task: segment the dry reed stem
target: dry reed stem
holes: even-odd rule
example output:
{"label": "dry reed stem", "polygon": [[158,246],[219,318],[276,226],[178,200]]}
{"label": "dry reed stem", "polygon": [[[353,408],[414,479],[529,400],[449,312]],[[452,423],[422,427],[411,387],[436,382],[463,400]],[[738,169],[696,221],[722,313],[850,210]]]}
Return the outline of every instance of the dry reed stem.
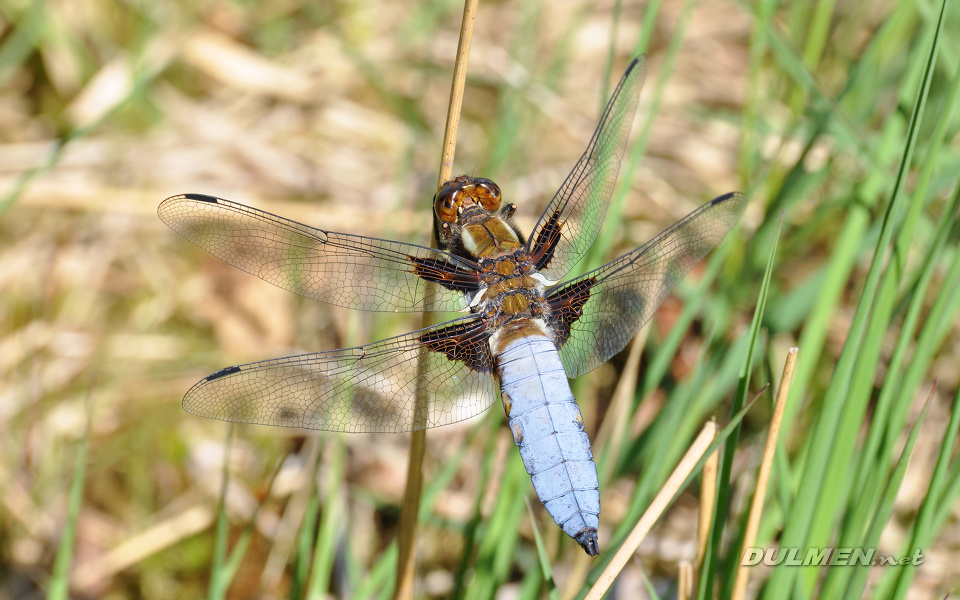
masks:
{"label": "dry reed stem", "polygon": [[398,600],[412,598],[415,572],[415,549],[417,534],[417,521],[420,503],[420,494],[422,487],[422,464],[425,451],[425,430],[421,429],[412,433],[406,484],[401,511],[398,538],[398,551],[397,580],[393,598]]}
{"label": "dry reed stem", "polygon": [[[398,558],[396,584],[393,599],[398,600],[412,598],[415,573],[415,548],[417,536],[417,526],[423,477],[422,466],[426,443],[426,429],[422,428],[412,432],[407,476],[398,534]],[[438,189],[451,178],[467,68],[478,0],[465,0],[464,9],[448,109],[438,181]],[[417,422],[422,424],[421,413],[424,408],[422,395],[417,391]],[[427,310],[432,304],[431,298],[434,294],[433,285],[428,285],[425,290]],[[431,315],[428,309],[423,316],[423,326],[431,325]],[[425,364],[421,354],[418,370]],[[435,246],[437,241],[433,238],[430,245]],[[418,373],[418,382],[423,380]]]}
{"label": "dry reed stem", "polygon": [[646,511],[639,520],[586,596],[584,600],[599,600],[608,590],[615,579],[639,546],[643,539],[665,510],[668,505],[715,438],[718,429],[716,423],[710,422],[706,424],[660,490]]}
{"label": "dry reed stem", "polygon": [[680,561],[679,566],[677,588],[677,600],[688,600],[692,597],[694,590],[694,567],[692,563],[688,561]]}
{"label": "dry reed stem", "polygon": [[713,507],[715,500],[717,485],[717,476],[719,465],[719,448],[706,459],[702,473],[701,493],[700,497],[697,539],[697,549],[695,561],[696,571],[699,574],[706,551],[712,519]]}
{"label": "dry reed stem", "polygon": [[444,135],[441,162],[437,186],[438,190],[451,178],[455,152],[457,135],[461,113],[462,103],[466,77],[467,66],[472,40],[476,11],[479,0],[465,0],[464,10],[451,89]]}
{"label": "dry reed stem", "polygon": [[77,565],[72,574],[71,588],[77,595],[86,595],[92,593],[117,573],[144,560],[149,557],[209,528],[215,522],[215,514],[211,508],[202,503],[180,511],[176,515],[164,520],[119,544],[111,550],[93,559]]}
{"label": "dry reed stem", "polygon": [[[742,559],[745,551],[755,543],[765,496],[776,448],[784,411],[791,384],[798,353],[798,348],[794,347],[789,349],[785,363],[769,429],[764,452],[758,474],[756,488],[751,504],[740,554]],[[747,566],[740,564],[737,570],[731,599],[735,600],[742,599],[745,595],[749,571]]]}

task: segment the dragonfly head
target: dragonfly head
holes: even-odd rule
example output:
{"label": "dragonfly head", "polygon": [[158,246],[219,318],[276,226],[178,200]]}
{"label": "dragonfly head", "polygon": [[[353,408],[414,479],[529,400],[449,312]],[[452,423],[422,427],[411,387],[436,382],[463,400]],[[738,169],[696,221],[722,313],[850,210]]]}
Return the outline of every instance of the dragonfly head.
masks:
{"label": "dragonfly head", "polygon": [[492,180],[464,175],[447,182],[434,197],[435,218],[434,229],[438,247],[462,256],[473,258],[496,255],[514,250],[524,243],[522,234],[511,219],[516,210],[516,205],[503,203],[500,189]]}
{"label": "dragonfly head", "polygon": [[457,223],[471,207],[478,207],[489,214],[495,214],[499,211],[502,201],[500,188],[492,181],[488,179],[465,176],[459,176],[445,184],[441,190],[434,196],[434,206],[437,217],[444,223]]}

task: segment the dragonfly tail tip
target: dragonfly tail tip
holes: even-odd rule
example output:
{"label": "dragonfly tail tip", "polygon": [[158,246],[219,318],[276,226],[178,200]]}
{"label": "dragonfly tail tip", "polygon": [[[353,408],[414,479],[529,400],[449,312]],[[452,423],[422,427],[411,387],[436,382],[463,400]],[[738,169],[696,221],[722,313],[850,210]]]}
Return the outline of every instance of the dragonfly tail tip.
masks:
{"label": "dragonfly tail tip", "polygon": [[597,529],[590,528],[582,531],[577,535],[575,539],[589,556],[599,556],[599,548],[597,534]]}

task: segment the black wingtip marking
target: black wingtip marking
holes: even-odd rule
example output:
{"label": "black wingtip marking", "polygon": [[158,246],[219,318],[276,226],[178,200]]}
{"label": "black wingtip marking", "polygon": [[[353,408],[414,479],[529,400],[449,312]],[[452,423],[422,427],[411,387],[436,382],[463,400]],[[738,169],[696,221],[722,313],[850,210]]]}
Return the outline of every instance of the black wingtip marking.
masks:
{"label": "black wingtip marking", "polygon": [[216,203],[218,202],[217,198],[210,196],[201,194],[191,193],[187,193],[182,196],[187,199],[205,202],[212,203]]}
{"label": "black wingtip marking", "polygon": [[623,81],[630,75],[632,71],[638,67],[638,65],[644,64],[645,66],[647,56],[644,54],[639,54],[634,57],[628,65],[622,78]]}
{"label": "black wingtip marking", "polygon": [[736,196],[737,196],[738,192],[729,192],[718,197],[712,200],[710,204],[712,205],[716,205],[726,201]]}
{"label": "black wingtip marking", "polygon": [[204,380],[208,382],[241,371],[240,367],[236,366],[232,366],[220,370],[206,377]]}

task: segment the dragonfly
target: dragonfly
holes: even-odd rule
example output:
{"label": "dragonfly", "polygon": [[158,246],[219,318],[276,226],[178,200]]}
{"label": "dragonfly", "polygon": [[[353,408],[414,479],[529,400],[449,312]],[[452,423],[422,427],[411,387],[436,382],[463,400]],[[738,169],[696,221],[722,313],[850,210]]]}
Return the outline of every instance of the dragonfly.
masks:
{"label": "dragonfly", "polygon": [[434,235],[437,248],[319,229],[222,198],[192,193],[169,197],[158,206],[159,218],[182,236],[218,258],[283,289],[337,306],[366,311],[406,312],[425,311],[462,313],[450,321],[357,347],[296,355],[224,368],[195,383],[182,400],[188,413],[226,421],[342,432],[398,433],[443,426],[477,416],[501,398],[511,432],[537,495],[554,521],[591,556],[599,555],[600,486],[587,432],[568,380],[591,371],[622,350],[648,320],[678,281],[728,234],[744,210],[745,195],[733,191],[706,203],[643,245],[598,268],[564,282],[563,278],[582,260],[597,236],[614,189],[646,71],[645,56],[632,60],[608,102],[586,150],[547,205],[528,237],[515,223],[516,204],[505,202],[499,187],[489,179],[464,175],[450,180],[434,195]]}

